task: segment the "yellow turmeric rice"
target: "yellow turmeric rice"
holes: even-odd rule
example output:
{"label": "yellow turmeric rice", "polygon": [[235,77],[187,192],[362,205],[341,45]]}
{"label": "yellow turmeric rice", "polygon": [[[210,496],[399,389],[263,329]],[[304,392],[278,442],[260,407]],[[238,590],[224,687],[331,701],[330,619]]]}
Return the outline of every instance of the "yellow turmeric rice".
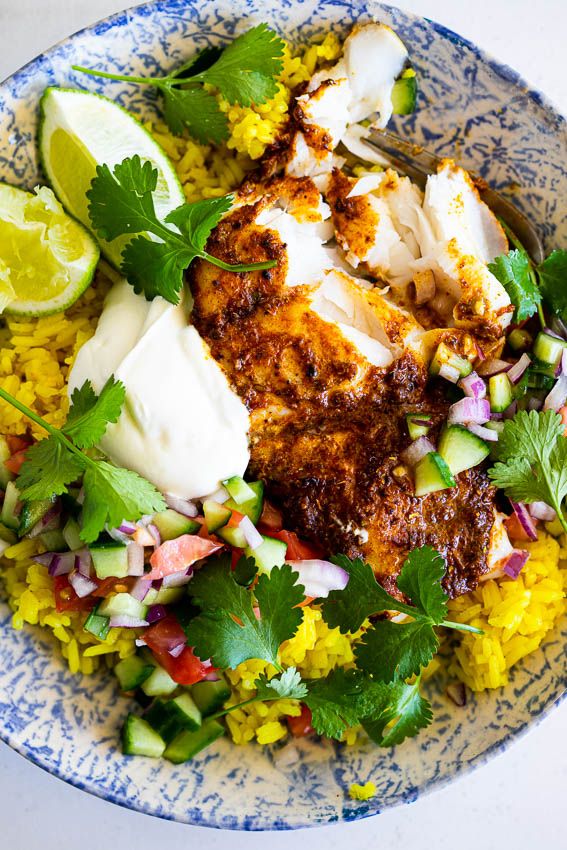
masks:
{"label": "yellow turmeric rice", "polygon": [[[540,645],[563,612],[566,571],[561,566],[560,558],[567,558],[566,542],[543,534],[538,542],[529,545],[530,559],[518,580],[488,580],[475,591],[450,603],[452,619],[482,627],[484,636],[465,634],[451,658],[448,670],[476,692],[506,684],[510,668]],[[292,87],[308,79],[320,62],[336,60],[341,48],[335,36],[329,33],[321,44],[309,46],[302,56],[293,56],[287,48],[277,94],[266,104],[245,108],[219,101],[228,118],[231,133],[227,144],[219,148],[199,144],[192,139],[175,137],[159,122],[149,128],[174,163],[189,201],[222,195],[235,188],[277,135],[287,116]],[[7,319],[0,333],[0,385],[52,423],[61,426],[68,410],[66,384],[69,368],[79,348],[93,334],[109,282],[100,272],[95,283],[67,313],[40,319]],[[58,613],[47,568],[33,561],[42,548],[38,540],[23,540],[6,550],[0,567],[9,603],[13,611],[13,626],[39,625],[51,631],[73,673],[91,674],[105,661],[110,666],[135,651],[135,633],[131,630],[112,629],[103,642],[82,629],[84,614]],[[317,607],[306,607],[303,622],[296,635],[282,646],[282,663],[296,666],[307,678],[323,677],[334,667],[352,664],[355,636],[346,636],[326,625]],[[227,715],[227,723],[235,743],[257,742],[266,745],[287,736],[286,717],[300,715],[300,704],[292,699],[268,703],[256,703]],[[263,662],[249,661],[228,674],[233,691],[231,702],[241,702],[253,694],[254,682],[261,672],[271,672]],[[0,434],[23,435],[31,424],[10,405],[0,405]],[[345,739],[350,744],[356,739],[356,730],[348,730]],[[428,672],[433,673],[441,664],[436,658]],[[40,436],[40,430],[31,425],[32,434]],[[363,799],[373,793],[365,787]]]}

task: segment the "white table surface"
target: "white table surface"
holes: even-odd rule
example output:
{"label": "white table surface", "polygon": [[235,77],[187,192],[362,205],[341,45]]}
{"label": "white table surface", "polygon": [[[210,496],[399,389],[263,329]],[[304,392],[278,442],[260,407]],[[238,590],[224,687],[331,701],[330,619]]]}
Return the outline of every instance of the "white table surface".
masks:
{"label": "white table surface", "polygon": [[[355,846],[363,850],[400,847],[457,850],[529,850],[565,847],[564,811],[567,782],[567,704],[562,705],[547,720],[505,754],[455,784],[408,807],[390,811],[368,821],[291,834],[237,834],[184,826],[133,813],[79,792],[28,763],[0,743],[0,850],[104,850],[112,846],[127,850],[153,850],[157,847],[178,850],[197,843],[206,850],[261,848],[268,840],[273,850],[286,850],[309,843],[311,850],[341,850]],[[564,42],[567,25],[567,0],[415,0],[398,5],[437,20],[466,36],[521,72],[530,82],[543,89],[567,115],[567,80]],[[50,45],[87,24],[121,9],[128,0],[0,0],[0,80]]]}

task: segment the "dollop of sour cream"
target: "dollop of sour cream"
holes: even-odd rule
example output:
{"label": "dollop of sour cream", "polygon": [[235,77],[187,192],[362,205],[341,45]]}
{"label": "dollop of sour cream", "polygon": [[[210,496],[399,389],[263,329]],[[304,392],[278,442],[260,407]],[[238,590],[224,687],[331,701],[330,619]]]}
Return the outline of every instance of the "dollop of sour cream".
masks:
{"label": "dollop of sour cream", "polygon": [[95,334],[79,351],[69,377],[69,393],[89,379],[97,393],[112,374],[126,385],[126,398],[118,423],[109,425],[99,447],[118,465],[134,470],[150,481],[162,492],[187,499],[202,497],[215,491],[221,481],[234,475],[243,475],[249,461],[248,435],[249,419],[247,409],[230,386],[223,371],[212,357],[207,346],[194,327],[188,324],[188,306],[186,302],[175,306],[159,297],[150,302],[135,293],[125,280],[115,284],[107,297]]}

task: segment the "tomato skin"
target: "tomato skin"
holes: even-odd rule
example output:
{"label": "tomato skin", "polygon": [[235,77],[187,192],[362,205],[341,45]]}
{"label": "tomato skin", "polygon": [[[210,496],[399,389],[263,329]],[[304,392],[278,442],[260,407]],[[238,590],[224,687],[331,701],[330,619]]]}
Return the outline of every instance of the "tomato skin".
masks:
{"label": "tomato skin", "polygon": [[320,558],[324,551],[316,544],[308,542],[302,540],[293,532],[282,530],[281,531],[271,532],[269,536],[281,540],[287,544],[286,558],[289,560],[307,560]]}
{"label": "tomato skin", "polygon": [[11,472],[16,475],[18,475],[23,464],[25,460],[25,456],[27,449],[23,449],[18,451],[6,460],[4,462],[4,466]]}
{"label": "tomato skin", "polygon": [[295,737],[305,737],[313,732],[312,721],[312,714],[310,710],[306,705],[302,704],[301,709],[301,714],[298,716],[287,716],[287,724],[291,734]]}
{"label": "tomato skin", "polygon": [[143,633],[143,638],[158,662],[179,685],[191,685],[204,679],[210,671],[194,654],[192,648],[186,646],[178,657],[173,657],[170,653],[170,649],[179,645],[182,639],[185,640],[185,633],[175,617],[169,615],[146,629]]}
{"label": "tomato skin", "polygon": [[268,500],[264,500],[262,512],[258,524],[261,532],[269,535],[273,532],[280,531],[283,529],[283,517],[281,511],[272,505]]}
{"label": "tomato skin", "polygon": [[93,600],[90,595],[82,598],[78,597],[74,589],[70,584],[66,575],[54,576],[53,582],[56,605],[56,609],[58,613],[66,612],[71,613],[75,612],[90,611],[93,607]]}
{"label": "tomato skin", "polygon": [[5,438],[8,444],[11,453],[15,454],[30,447],[31,443],[31,440],[25,437],[18,436],[14,435],[7,435]]}

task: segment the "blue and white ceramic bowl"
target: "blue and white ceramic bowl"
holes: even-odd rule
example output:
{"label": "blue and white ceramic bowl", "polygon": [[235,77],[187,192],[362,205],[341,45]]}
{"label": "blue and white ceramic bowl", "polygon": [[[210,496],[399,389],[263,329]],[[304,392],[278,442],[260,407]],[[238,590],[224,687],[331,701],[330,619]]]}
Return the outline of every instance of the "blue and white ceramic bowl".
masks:
{"label": "blue and white ceramic bowl", "polygon": [[[349,748],[305,741],[271,749],[237,748],[224,740],[187,765],[175,766],[165,761],[123,758],[117,744],[117,732],[128,705],[115,688],[113,677],[72,677],[46,637],[37,630],[12,631],[8,607],[0,602],[0,736],[36,764],[76,786],[118,804],[153,815],[195,824],[246,830],[288,829],[364,817],[415,799],[492,757],[544,716],[560,699],[565,687],[565,622],[538,652],[514,670],[509,687],[471,699],[465,708],[457,708],[439,692],[432,694],[435,721],[427,731],[397,749]],[[454,156],[510,195],[538,227],[548,249],[567,246],[567,138],[565,121],[540,94],[530,89],[513,71],[487,57],[472,44],[433,22],[367,0],[160,0],[114,16],[80,32],[33,61],[0,86],[0,179],[32,188],[40,178],[35,141],[39,98],[46,85],[85,86],[108,95],[140,115],[153,113],[152,95],[140,89],[77,77],[69,70],[74,63],[116,72],[155,72],[175,65],[197,49],[263,20],[293,42],[306,40],[334,28],[341,34],[355,22],[375,17],[393,26],[408,46],[420,78],[419,112],[401,122],[404,131],[439,154]],[[351,782],[375,781],[377,796],[364,804],[349,800],[347,792]]]}

